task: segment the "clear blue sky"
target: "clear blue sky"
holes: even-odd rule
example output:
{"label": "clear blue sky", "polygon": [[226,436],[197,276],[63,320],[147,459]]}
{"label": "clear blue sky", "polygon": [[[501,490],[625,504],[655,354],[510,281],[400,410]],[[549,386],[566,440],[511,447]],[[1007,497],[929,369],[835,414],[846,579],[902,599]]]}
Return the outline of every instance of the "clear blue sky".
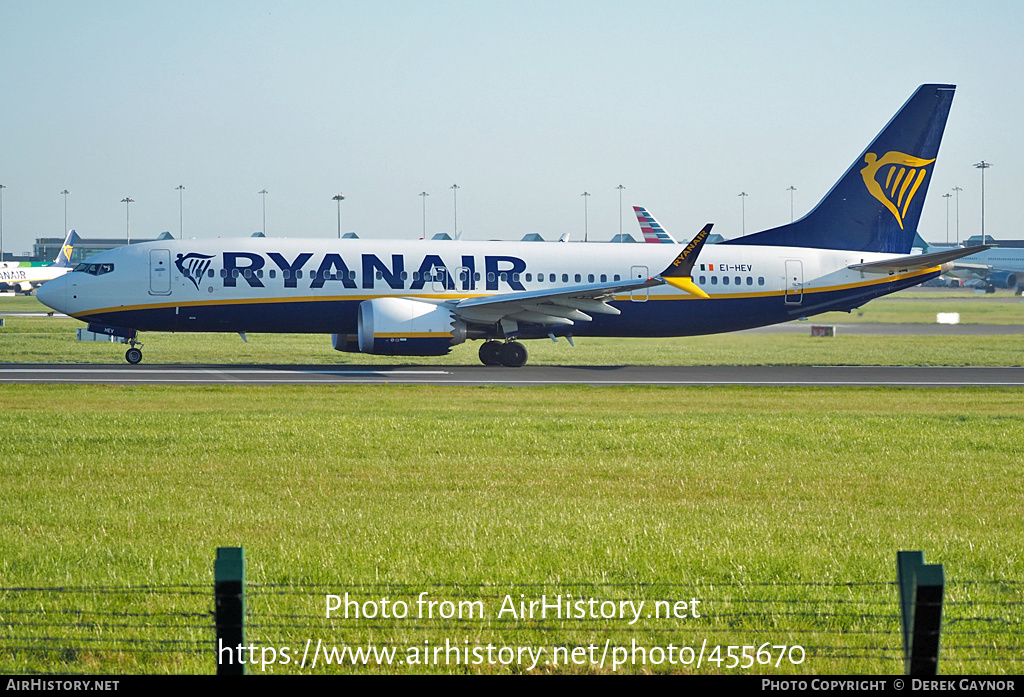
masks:
{"label": "clear blue sky", "polygon": [[420,192],[426,190],[427,234],[453,229],[452,183],[458,183],[458,226],[468,239],[517,238],[528,232],[583,237],[585,189],[591,238],[606,239],[618,231],[621,182],[627,232],[636,232],[629,205],[645,205],[679,239],[711,220],[727,238],[740,234],[742,190],[746,192],[746,231],[751,232],[789,221],[792,184],[797,217],[814,205],[921,82],[947,82],[959,85],[921,223],[926,239],[945,240],[946,210],[942,194],[959,185],[961,234],[977,234],[980,223],[980,159],[995,163],[986,174],[986,231],[997,237],[1022,237],[1021,136],[1024,4],[1017,2],[526,2],[258,2],[0,2],[0,156],[5,252],[27,252],[36,237],[62,234],[66,188],[69,225],[86,237],[121,236],[125,231],[125,196],[130,196],[132,237],[150,237],[179,228],[178,184],[183,185],[185,237],[245,236],[262,227],[260,190],[265,188],[268,235],[335,237],[337,193],[343,192],[342,227],[365,237],[419,237],[422,229]]}

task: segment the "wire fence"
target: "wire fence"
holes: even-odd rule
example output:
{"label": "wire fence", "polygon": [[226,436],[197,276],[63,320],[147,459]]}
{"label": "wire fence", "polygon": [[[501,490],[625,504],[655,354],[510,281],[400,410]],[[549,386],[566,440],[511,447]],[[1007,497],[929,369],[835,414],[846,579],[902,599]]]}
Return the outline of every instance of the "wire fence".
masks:
{"label": "wire fence", "polygon": [[[154,586],[0,587],[0,673],[213,673],[218,659],[243,660],[251,673],[460,671],[473,672],[613,672],[902,674],[903,658],[897,583],[718,583],[470,584],[448,582],[429,584],[246,584],[246,645],[241,655],[236,648],[216,646],[213,584]],[[946,586],[939,671],[948,674],[1020,674],[1024,665],[1024,585],[1008,580],[948,581]]]}

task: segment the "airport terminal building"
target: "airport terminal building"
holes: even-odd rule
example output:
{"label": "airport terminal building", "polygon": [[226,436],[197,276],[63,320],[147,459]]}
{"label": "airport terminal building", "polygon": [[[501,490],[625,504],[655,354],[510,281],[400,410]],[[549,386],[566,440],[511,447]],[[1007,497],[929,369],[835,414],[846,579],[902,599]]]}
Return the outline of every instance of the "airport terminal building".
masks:
{"label": "airport terminal building", "polygon": [[[72,251],[71,262],[77,263],[100,252],[126,245],[125,238],[101,238],[87,239],[83,237]],[[31,261],[52,262],[57,256],[64,242],[64,238],[37,238],[33,246]],[[168,232],[163,232],[155,240],[174,239],[173,235]],[[151,239],[133,239],[131,243],[135,244],[156,241]]]}

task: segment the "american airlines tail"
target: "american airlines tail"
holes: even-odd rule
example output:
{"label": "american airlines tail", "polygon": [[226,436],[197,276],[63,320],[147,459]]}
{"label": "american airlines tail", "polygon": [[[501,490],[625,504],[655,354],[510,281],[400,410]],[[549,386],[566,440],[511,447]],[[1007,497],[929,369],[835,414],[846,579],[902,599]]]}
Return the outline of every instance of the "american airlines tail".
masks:
{"label": "american airlines tail", "polygon": [[665,231],[658,221],[643,207],[633,206],[634,212],[638,220],[645,243],[676,244],[676,240],[671,235]]}
{"label": "american airlines tail", "polygon": [[725,242],[720,244],[779,246],[907,254],[911,249],[955,90],[955,85],[927,84],[919,88],[811,212],[793,223]]}

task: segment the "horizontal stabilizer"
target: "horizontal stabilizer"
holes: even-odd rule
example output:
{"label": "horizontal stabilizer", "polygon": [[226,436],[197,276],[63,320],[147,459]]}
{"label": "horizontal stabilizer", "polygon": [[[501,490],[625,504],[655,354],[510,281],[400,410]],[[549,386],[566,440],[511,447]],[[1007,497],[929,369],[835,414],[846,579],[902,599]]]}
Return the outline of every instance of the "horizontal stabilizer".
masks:
{"label": "horizontal stabilizer", "polygon": [[873,262],[849,265],[850,269],[871,273],[887,273],[891,271],[902,271],[914,269],[927,269],[957,259],[974,254],[993,247],[993,245],[981,245],[973,247],[949,249],[926,254],[896,257],[891,259]]}

